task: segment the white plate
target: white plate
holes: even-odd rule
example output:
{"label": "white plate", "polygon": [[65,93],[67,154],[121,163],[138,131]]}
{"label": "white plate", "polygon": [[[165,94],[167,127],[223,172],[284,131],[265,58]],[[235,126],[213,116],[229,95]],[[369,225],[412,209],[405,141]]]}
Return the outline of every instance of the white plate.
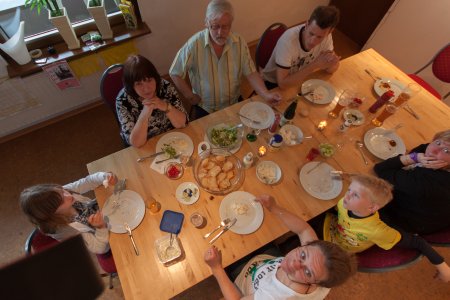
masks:
{"label": "white plate", "polygon": [[305,164],[301,170],[299,175],[301,184],[306,191],[307,192],[314,197],[323,200],[330,200],[335,198],[341,193],[343,186],[342,181],[340,177],[332,176],[330,172],[335,169],[326,163],[323,163],[308,174],[308,171],[314,168],[319,162],[310,162]]}
{"label": "white plate", "polygon": [[[161,137],[157,142],[155,152],[163,151],[164,144],[168,144],[175,148],[176,152],[184,155],[191,156],[193,152],[194,148],[192,139],[187,135],[183,133],[179,132],[169,132]],[[161,155],[155,160],[161,160],[165,156]]]}
{"label": "white plate", "polygon": [[[377,95],[380,96],[386,92],[386,91],[391,90],[394,92],[395,96],[394,98],[397,98],[398,96],[405,87],[406,85],[399,81],[394,79],[388,78],[382,78],[379,80],[375,81],[374,85],[374,89]],[[383,86],[383,82],[388,84],[388,86]]]}
{"label": "white plate", "polygon": [[[405,144],[399,136],[394,132],[380,127],[372,129],[366,132],[364,136],[364,143],[367,149],[374,155],[384,160],[399,154],[405,154],[406,150]],[[395,140],[396,145],[392,146],[388,141]]]}
{"label": "white plate", "polygon": [[192,204],[198,201],[200,193],[200,191],[198,187],[195,183],[191,182],[183,182],[177,187],[176,192],[176,198],[180,203],[188,205]]}
{"label": "white plate", "polygon": [[303,138],[303,133],[300,128],[294,125],[290,124],[285,124],[279,131],[279,132],[283,137],[283,143],[284,143],[289,146],[296,145],[302,142]]}
{"label": "white plate", "polygon": [[[262,182],[266,184],[276,184],[281,179],[282,173],[281,168],[275,162],[271,161],[262,161],[257,165],[256,170],[256,174],[258,179]],[[266,174],[263,173],[266,172]]]}
{"label": "white plate", "polygon": [[265,129],[271,126],[275,120],[275,116],[274,112],[271,107],[266,104],[259,102],[250,102],[241,107],[239,114],[247,117],[255,121],[259,121],[261,123],[259,124],[254,123],[247,119],[240,117],[241,122],[245,125],[251,128],[256,129]]}
{"label": "white plate", "polygon": [[359,126],[357,125],[362,125],[365,121],[365,117],[363,113],[356,109],[347,109],[345,110],[344,110],[342,115],[344,119],[345,120],[349,120],[353,121],[352,125]]}
{"label": "white plate", "polygon": [[[255,196],[247,192],[241,191],[236,191],[224,197],[220,205],[219,212],[222,220],[226,218],[232,218],[236,217],[237,221],[235,225],[230,228],[230,230],[236,233],[241,234],[249,234],[255,232],[261,225],[263,221],[264,215],[263,208],[261,204],[254,201]],[[248,209],[246,213],[241,215],[236,212],[237,205],[246,205]]]}
{"label": "white plate", "polygon": [[[233,148],[229,149],[224,149],[232,153],[233,154],[237,153],[240,149],[242,144],[242,137],[241,139],[240,137],[238,142]],[[210,148],[212,144],[213,145],[209,139],[208,138],[207,134],[205,133],[204,137],[204,141],[208,143],[210,146]]]}
{"label": "white plate", "polygon": [[144,217],[145,213],[145,204],[141,196],[136,192],[129,190],[123,190],[120,194],[112,195],[107,199],[105,205],[102,209],[102,213],[107,221],[108,227],[111,232],[118,233],[125,233],[127,232],[124,226],[124,222],[127,222],[132,230],[138,226]]}
{"label": "white plate", "polygon": [[311,102],[317,104],[327,104],[333,101],[336,95],[336,93],[332,85],[325,81],[317,79],[310,79],[302,84],[301,91],[303,94],[308,92],[313,91],[313,93],[304,97]]}

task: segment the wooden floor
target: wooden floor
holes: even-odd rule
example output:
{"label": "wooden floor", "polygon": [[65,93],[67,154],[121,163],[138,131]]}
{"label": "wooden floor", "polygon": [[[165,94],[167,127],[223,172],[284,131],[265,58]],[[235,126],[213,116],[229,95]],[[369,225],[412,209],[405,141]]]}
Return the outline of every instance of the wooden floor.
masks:
{"label": "wooden floor", "polygon": [[[63,184],[76,180],[87,175],[86,164],[121,149],[122,145],[118,132],[118,128],[111,111],[102,105],[4,143],[0,144],[0,156],[3,160],[0,170],[0,244],[0,266],[23,256],[24,241],[33,228],[20,211],[18,204],[18,197],[21,189],[34,184],[48,182]],[[327,299],[381,299],[385,300],[398,299],[450,299],[450,284],[445,284],[433,279],[436,270],[425,258],[420,262],[404,270],[380,274],[371,274],[359,273],[341,287],[332,289]],[[176,299],[217,299],[222,297],[214,278],[210,278],[178,296]],[[344,57],[359,51],[337,34],[335,38],[336,52]],[[111,300],[123,298],[119,280],[115,279],[113,290],[106,289],[101,298]],[[437,250],[445,257],[446,261],[450,262],[450,248],[441,248]],[[154,295],[148,295],[148,299],[159,299]]]}

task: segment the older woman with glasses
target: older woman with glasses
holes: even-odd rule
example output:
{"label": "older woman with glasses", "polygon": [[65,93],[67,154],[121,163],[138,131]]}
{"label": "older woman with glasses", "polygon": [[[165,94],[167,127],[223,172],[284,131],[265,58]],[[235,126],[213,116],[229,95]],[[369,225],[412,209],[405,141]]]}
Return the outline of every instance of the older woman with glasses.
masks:
{"label": "older woman with glasses", "polygon": [[432,233],[450,227],[450,129],[436,134],[431,143],[419,145],[408,154],[397,156],[386,160],[375,165],[374,169],[378,176],[390,182],[394,186],[393,201],[380,211],[382,219],[391,226],[397,226],[408,231],[420,234]]}
{"label": "older woman with glasses", "polygon": [[218,282],[225,299],[273,299],[321,299],[325,298],[331,287],[339,285],[346,281],[356,270],[356,262],[352,254],[348,253],[337,245],[329,242],[318,240],[317,236],[309,224],[301,218],[280,207],[271,196],[263,195],[256,198],[263,206],[278,217],[290,230],[300,237],[301,246],[291,251],[284,257],[274,257],[266,255],[259,255],[250,260],[233,283],[223,269],[221,261],[221,253],[216,247],[208,248],[204,258]]}

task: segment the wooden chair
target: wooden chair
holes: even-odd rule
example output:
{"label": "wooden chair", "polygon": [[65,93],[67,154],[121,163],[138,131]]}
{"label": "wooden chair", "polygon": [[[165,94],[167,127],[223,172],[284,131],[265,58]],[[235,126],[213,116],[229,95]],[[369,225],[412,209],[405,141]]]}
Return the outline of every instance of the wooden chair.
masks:
{"label": "wooden chair", "polygon": [[[123,83],[122,79],[123,73],[123,64],[114,64],[107,68],[104,72],[101,78],[100,87],[100,91],[101,97],[103,101],[113,112],[119,128],[121,127],[117,114],[116,105],[116,98],[118,94],[123,87]],[[123,141],[125,147],[129,146],[128,142],[121,137]]]}
{"label": "wooden chair", "polygon": [[450,91],[443,97],[427,82],[423,78],[418,75],[421,72],[431,64],[432,64],[432,71],[435,77],[443,82],[450,83],[450,43],[449,43],[438,51],[436,55],[426,64],[418,70],[413,74],[408,74],[412,79],[418,83],[436,97],[440,100],[444,99],[450,95]]}
{"label": "wooden chair", "polygon": [[[40,252],[53,247],[61,243],[51,237],[44,234],[38,229],[36,227],[28,237],[25,243],[25,252],[27,256]],[[112,289],[113,288],[112,279],[117,276],[117,272],[113,256],[111,250],[106,253],[102,254],[96,254],[100,267],[105,271],[110,278],[109,283],[109,288]]]}
{"label": "wooden chair", "polygon": [[405,268],[417,262],[422,258],[422,254],[418,250],[408,249],[402,248],[395,246],[389,250],[385,250],[375,245],[368,249],[362,252],[356,254],[358,261],[358,272],[374,273],[378,273],[391,271]]}

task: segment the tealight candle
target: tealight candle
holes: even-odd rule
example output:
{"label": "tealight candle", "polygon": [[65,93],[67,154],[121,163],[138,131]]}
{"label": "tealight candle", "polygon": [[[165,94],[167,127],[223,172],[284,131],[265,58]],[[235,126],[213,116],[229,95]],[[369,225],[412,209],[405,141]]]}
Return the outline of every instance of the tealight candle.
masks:
{"label": "tealight candle", "polygon": [[320,121],[317,127],[317,128],[319,131],[323,131],[327,125],[327,121],[323,120],[324,121]]}
{"label": "tealight candle", "polygon": [[258,155],[261,157],[265,155],[267,150],[265,146],[260,146],[258,150]]}

